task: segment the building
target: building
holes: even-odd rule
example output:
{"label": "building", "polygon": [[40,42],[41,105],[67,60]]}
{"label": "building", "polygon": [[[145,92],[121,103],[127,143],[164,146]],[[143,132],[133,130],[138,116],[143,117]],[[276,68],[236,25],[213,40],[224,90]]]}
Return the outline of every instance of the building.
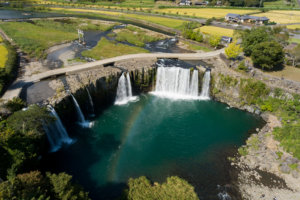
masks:
{"label": "building", "polygon": [[189,0],[181,0],[179,3],[180,6],[188,6],[192,5],[192,2]]}
{"label": "building", "polygon": [[243,23],[248,23],[246,22],[250,23],[263,24],[269,21],[270,20],[266,17],[262,17],[246,15],[240,16],[242,15],[229,13],[225,16],[225,20],[230,22]]}
{"label": "building", "polygon": [[221,43],[226,45],[232,42],[233,38],[232,37],[222,36],[221,39]]}
{"label": "building", "polygon": [[209,3],[210,2],[206,1],[199,2],[198,1],[194,3],[194,5],[199,6],[205,6],[209,4]]}

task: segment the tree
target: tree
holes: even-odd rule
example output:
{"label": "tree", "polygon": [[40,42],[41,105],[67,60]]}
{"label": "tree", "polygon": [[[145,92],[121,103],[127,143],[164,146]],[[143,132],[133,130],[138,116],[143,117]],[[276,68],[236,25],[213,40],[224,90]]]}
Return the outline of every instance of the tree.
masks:
{"label": "tree", "polygon": [[212,47],[217,48],[221,41],[221,37],[216,35],[213,35],[209,37],[209,43]]}
{"label": "tree", "polygon": [[15,112],[19,110],[20,110],[25,107],[26,103],[21,99],[18,97],[14,97],[12,100],[8,101],[5,105],[11,112]]}
{"label": "tree", "polygon": [[246,56],[250,56],[255,46],[263,42],[272,40],[271,39],[270,34],[268,34],[267,29],[264,27],[261,27],[257,28],[253,28],[250,30],[246,30],[241,33],[242,41],[242,45],[244,52]]}
{"label": "tree", "polygon": [[240,45],[238,45],[235,43],[231,43],[231,45],[230,43],[226,49],[225,47],[225,52],[226,56],[230,59],[234,59],[237,58],[242,51],[242,47],[241,49]]}
{"label": "tree", "polygon": [[271,70],[277,67],[278,67],[282,66],[284,59],[284,55],[283,48],[278,42],[272,41],[270,42],[263,42],[255,46],[251,55],[251,58],[255,66],[261,67],[262,69],[266,69]]}
{"label": "tree", "polygon": [[153,184],[145,177],[144,176],[134,179],[130,178],[128,182],[129,189],[125,192],[128,200],[172,200],[176,199],[185,200],[200,200],[194,190],[194,187],[190,185],[187,181],[175,176],[171,177],[168,177],[166,182],[162,184],[155,183]]}
{"label": "tree", "polygon": [[21,173],[29,170],[37,166],[39,161],[38,158],[44,150],[45,146],[45,136],[43,126],[46,125],[54,120],[54,118],[50,116],[48,111],[44,108],[35,105],[30,107],[25,111],[21,110],[14,113],[9,117],[5,120],[0,123],[0,145],[10,161],[8,166],[8,164],[1,166],[1,171],[3,172],[1,176],[2,180],[6,178],[5,176],[14,177],[17,173]]}
{"label": "tree", "polygon": [[0,199],[10,199],[35,200],[33,199],[40,200],[89,200],[88,193],[83,191],[83,190],[80,186],[76,185],[71,182],[72,177],[64,173],[57,174],[52,174],[48,173],[45,177],[38,171],[33,171],[28,173],[18,175],[9,180],[0,183]]}
{"label": "tree", "polygon": [[300,52],[299,54],[300,50],[300,44],[298,44],[295,48],[287,50],[287,52],[291,58],[292,60],[292,66],[296,66],[298,62],[299,64],[300,60]]}

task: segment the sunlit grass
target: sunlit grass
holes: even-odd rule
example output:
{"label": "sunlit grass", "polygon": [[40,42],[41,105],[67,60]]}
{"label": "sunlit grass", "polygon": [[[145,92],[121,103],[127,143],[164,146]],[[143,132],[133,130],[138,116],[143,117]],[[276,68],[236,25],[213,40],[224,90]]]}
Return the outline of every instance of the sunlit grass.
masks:
{"label": "sunlit grass", "polygon": [[82,54],[83,56],[92,58],[98,60],[124,55],[130,54],[143,53],[150,52],[142,48],[130,46],[122,44],[119,44],[112,41],[110,41],[104,38],[102,38],[94,48],[90,50],[83,51]]}
{"label": "sunlit grass", "polygon": [[264,16],[269,18],[271,20],[269,21],[274,21],[274,22],[282,24],[295,23],[300,23],[300,11],[296,11],[278,10],[273,10],[265,13],[256,14],[255,16]]}
{"label": "sunlit grass", "polygon": [[8,57],[6,56],[8,56],[8,52],[4,44],[0,44],[0,68],[4,68]]}
{"label": "sunlit grass", "polygon": [[248,10],[240,9],[242,10],[234,9],[224,9],[204,8],[167,8],[165,9],[158,9],[154,11],[156,12],[170,14],[175,14],[182,15],[193,16],[203,18],[213,18],[211,17],[219,18],[223,18],[229,13],[242,14],[246,14],[256,12],[258,12],[258,10]]}
{"label": "sunlit grass", "polygon": [[287,28],[290,29],[300,29],[300,24],[296,24],[298,25],[288,25]]}
{"label": "sunlit grass", "polygon": [[223,28],[219,27],[211,26],[205,26],[198,28],[195,30],[200,30],[200,32],[204,34],[213,35],[224,36],[233,37],[234,30],[230,29]]}

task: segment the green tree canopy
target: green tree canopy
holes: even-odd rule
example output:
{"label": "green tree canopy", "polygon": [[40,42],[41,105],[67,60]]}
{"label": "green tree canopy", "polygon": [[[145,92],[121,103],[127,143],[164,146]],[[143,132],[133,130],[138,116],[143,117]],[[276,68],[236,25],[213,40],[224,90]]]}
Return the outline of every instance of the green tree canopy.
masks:
{"label": "green tree canopy", "polygon": [[211,35],[209,38],[209,43],[212,47],[217,48],[219,45],[221,41],[221,37],[216,35]]}
{"label": "green tree canopy", "polygon": [[241,35],[242,41],[242,46],[244,50],[244,52],[246,56],[250,56],[255,46],[261,43],[266,41],[270,41],[271,39],[270,35],[268,33],[266,28],[264,27],[260,27],[258,28],[252,28],[251,30],[247,30],[243,31]]}
{"label": "green tree canopy", "polygon": [[178,199],[183,200],[200,200],[194,190],[194,187],[190,185],[187,181],[175,176],[167,178],[167,180],[165,183],[161,184],[156,183],[152,184],[146,177],[143,176],[135,179],[130,178],[128,184],[129,188],[127,192],[126,192],[128,200],[174,200]]}
{"label": "green tree canopy", "polygon": [[80,186],[76,185],[71,182],[72,177],[64,173],[57,174],[52,174],[48,173],[45,177],[38,171],[33,171],[29,173],[20,174],[13,178],[9,180],[5,181],[0,184],[0,199],[21,200],[89,200],[88,193],[83,191],[83,190]]}
{"label": "green tree canopy", "polygon": [[261,67],[263,69],[271,70],[278,67],[282,66],[282,65],[284,61],[284,55],[283,48],[279,43],[275,41],[270,41],[272,42],[263,42],[255,46],[251,55],[251,58],[255,66]]}
{"label": "green tree canopy", "polygon": [[242,47],[241,49],[240,45],[238,45],[235,43],[231,43],[231,45],[230,43],[226,49],[225,47],[225,52],[226,56],[230,59],[234,59],[237,58],[242,51]]}

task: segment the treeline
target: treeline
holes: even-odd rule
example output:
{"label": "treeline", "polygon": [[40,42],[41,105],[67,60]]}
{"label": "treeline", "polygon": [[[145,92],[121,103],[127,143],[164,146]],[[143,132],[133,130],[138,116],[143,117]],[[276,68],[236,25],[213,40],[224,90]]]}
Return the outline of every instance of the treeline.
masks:
{"label": "treeline", "polygon": [[17,54],[15,49],[9,42],[5,41],[3,41],[4,44],[8,52],[8,57],[4,68],[0,68],[0,94],[3,94],[4,91],[7,86],[15,79],[17,75],[18,61]]}

